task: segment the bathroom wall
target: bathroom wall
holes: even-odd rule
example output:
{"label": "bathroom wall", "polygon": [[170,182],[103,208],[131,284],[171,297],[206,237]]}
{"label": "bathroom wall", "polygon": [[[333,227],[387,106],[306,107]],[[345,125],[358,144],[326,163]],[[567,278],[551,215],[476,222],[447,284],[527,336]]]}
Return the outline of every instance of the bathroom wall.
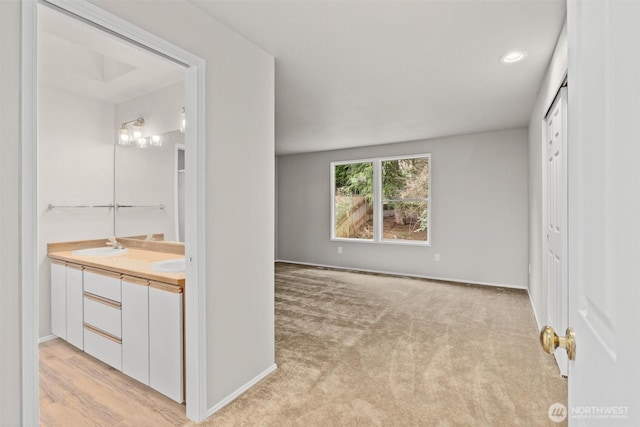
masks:
{"label": "bathroom wall", "polygon": [[166,208],[121,208],[116,211],[115,234],[119,236],[163,233],[166,240],[175,240],[175,202],[174,198],[176,158],[175,143],[184,143],[184,135],[178,131],[181,117],[181,109],[184,104],[184,83],[181,82],[116,105],[115,110],[115,129],[118,129],[121,123],[143,117],[145,122],[142,132],[144,137],[160,135],[162,139],[162,147],[147,147],[143,149],[132,146],[115,146],[115,201],[120,204],[157,206],[163,204]]}
{"label": "bathroom wall", "polygon": [[21,343],[20,270],[22,261],[20,255],[21,242],[20,237],[21,211],[20,206],[21,197],[20,190],[20,61],[21,57],[20,48],[21,27],[20,22],[20,3],[16,1],[0,1],[0,70],[0,243],[0,384],[0,426],[21,426],[22,396],[21,372],[22,360]]}
{"label": "bathroom wall", "polygon": [[[278,258],[286,261],[379,271],[467,282],[527,288],[527,137],[525,129],[517,129],[341,150],[282,156],[278,156]],[[430,220],[431,246],[418,246],[330,240],[331,214],[330,162],[431,152],[431,216]]]}
{"label": "bathroom wall", "polygon": [[40,305],[39,312],[40,338],[51,335],[50,294],[50,264],[47,255],[46,243],[54,242],[103,238],[113,234],[113,210],[106,208],[62,208],[48,209],[46,205],[82,205],[111,204],[113,200],[113,143],[116,137],[114,125],[114,109],[112,104],[98,101],[86,97],[39,85],[38,90],[38,135],[39,175],[38,179],[39,247],[38,260]]}

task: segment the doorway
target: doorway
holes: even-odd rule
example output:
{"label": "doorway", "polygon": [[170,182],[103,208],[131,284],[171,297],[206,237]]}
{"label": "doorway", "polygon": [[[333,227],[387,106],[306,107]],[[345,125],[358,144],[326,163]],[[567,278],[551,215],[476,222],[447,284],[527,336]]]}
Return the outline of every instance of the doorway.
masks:
{"label": "doorway", "polygon": [[[37,131],[45,117],[38,115],[39,90],[36,71],[39,45],[38,33],[38,8],[49,8],[54,12],[84,23],[108,33],[110,37],[131,44],[184,67],[184,105],[189,125],[185,130],[184,145],[189,148],[186,152],[185,163],[190,166],[185,176],[187,191],[185,195],[186,201],[195,208],[189,212],[185,228],[186,253],[185,330],[187,401],[187,417],[196,420],[204,418],[205,373],[203,364],[196,362],[202,360],[205,349],[203,329],[204,319],[201,279],[204,274],[204,266],[198,266],[198,255],[204,244],[198,231],[203,224],[203,176],[198,158],[204,147],[203,130],[204,102],[198,93],[204,82],[204,61],[190,53],[105,12],[92,4],[54,0],[56,1],[23,2],[22,24],[23,32],[22,126],[24,143],[22,160],[23,180],[22,210],[28,213],[23,216],[23,238],[22,257],[24,264],[21,285],[22,289],[23,335],[22,339],[24,360],[23,377],[23,420],[26,425],[35,425],[38,421],[38,341],[39,335],[38,290],[40,259],[38,255],[40,207],[38,177]],[[127,73],[127,64],[88,52],[83,52],[102,67],[100,77],[104,80],[112,80]],[[70,120],[71,126],[81,128],[84,122]],[[99,214],[102,221],[108,215]],[[64,40],[55,40],[60,43],[64,44]],[[86,148],[79,144],[78,149]],[[83,135],[78,128],[78,135]]]}

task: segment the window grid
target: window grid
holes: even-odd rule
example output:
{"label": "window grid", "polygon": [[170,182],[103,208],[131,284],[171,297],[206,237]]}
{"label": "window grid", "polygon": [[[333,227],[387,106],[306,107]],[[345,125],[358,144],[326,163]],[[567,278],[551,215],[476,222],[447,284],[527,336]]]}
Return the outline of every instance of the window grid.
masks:
{"label": "window grid", "polygon": [[[427,246],[431,246],[431,232],[432,228],[431,213],[431,154],[423,154],[367,159],[361,159],[346,161],[331,162],[331,240],[376,243],[384,243]],[[371,163],[373,170],[373,193],[372,197],[373,211],[373,238],[343,237],[336,236],[336,195],[337,191],[335,178],[336,166],[364,164],[362,163]],[[426,197],[413,197],[401,198],[395,197],[383,198],[383,179],[382,166],[384,162],[389,162],[410,159],[419,159],[426,158],[427,175],[426,180],[427,184]],[[426,240],[414,240],[398,238],[384,238],[384,205],[390,203],[425,203],[426,215]]]}

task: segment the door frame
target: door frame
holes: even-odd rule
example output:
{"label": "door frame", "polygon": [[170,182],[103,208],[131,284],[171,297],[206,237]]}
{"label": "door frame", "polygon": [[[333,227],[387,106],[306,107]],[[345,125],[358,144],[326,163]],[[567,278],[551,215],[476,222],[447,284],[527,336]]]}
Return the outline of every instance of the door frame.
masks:
{"label": "door frame", "polygon": [[179,216],[179,173],[178,167],[179,151],[185,151],[186,156],[185,144],[175,144],[174,149],[174,214],[175,222],[174,220],[175,228],[175,240],[179,241],[180,239],[184,240],[185,236],[181,236],[179,230],[180,229],[179,224],[180,219]]}
{"label": "door frame", "polygon": [[186,416],[195,421],[205,420],[207,414],[206,353],[206,323],[205,202],[205,60],[86,1],[62,0],[21,0],[21,90],[20,122],[21,136],[21,272],[20,284],[21,300],[21,348],[22,418],[24,426],[37,426],[39,422],[39,366],[38,331],[39,303],[37,258],[38,228],[37,195],[38,191],[37,118],[37,8],[40,3],[54,8],[105,30],[155,53],[185,65],[185,105],[189,122],[185,132],[186,158],[186,204],[194,208],[186,214],[185,229],[186,286],[185,291],[185,326],[186,406]]}
{"label": "door frame", "polygon": [[[559,325],[554,325],[551,319],[553,305],[551,295],[551,287],[548,279],[549,267],[548,256],[549,248],[548,231],[550,219],[548,214],[549,210],[549,192],[547,151],[548,137],[548,124],[547,119],[551,113],[556,102],[560,102],[561,93],[563,89],[568,87],[568,74],[566,70],[564,76],[560,81],[554,96],[546,107],[546,111],[542,119],[543,124],[542,134],[543,138],[542,157],[542,175],[543,179],[542,192],[542,251],[541,255],[542,265],[542,279],[544,282],[544,288],[546,307],[546,315],[545,324],[553,327],[557,330],[565,330]],[[568,301],[568,227],[564,227],[565,238],[564,245],[564,258],[565,269],[562,274],[564,282],[563,284],[565,296],[565,302]],[[560,362],[555,354],[555,359],[558,365],[561,376],[568,376],[568,365],[566,362],[564,368],[560,366]],[[568,197],[567,196],[564,213],[561,214],[568,223]],[[564,123],[565,134],[564,136],[567,147],[569,142],[568,133],[568,126],[566,122]],[[563,308],[562,318],[568,320],[568,302]],[[565,178],[566,193],[568,194],[568,170],[564,170]],[[565,92],[565,106],[568,111],[568,88]],[[565,122],[569,116],[565,111],[564,116]],[[560,359],[566,355],[564,352]],[[563,155],[567,155],[566,151]]]}

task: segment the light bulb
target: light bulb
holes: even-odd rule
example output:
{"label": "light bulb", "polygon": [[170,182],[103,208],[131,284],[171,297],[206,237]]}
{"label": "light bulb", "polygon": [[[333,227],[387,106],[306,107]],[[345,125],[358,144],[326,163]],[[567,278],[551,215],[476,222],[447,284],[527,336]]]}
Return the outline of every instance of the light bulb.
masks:
{"label": "light bulb", "polygon": [[140,139],[142,135],[142,133],[140,129],[134,126],[133,129],[133,138],[136,139]]}
{"label": "light bulb", "polygon": [[150,145],[155,147],[159,147],[163,145],[162,144],[160,136],[156,135],[153,135],[150,140]]}
{"label": "light bulb", "polygon": [[129,138],[128,131],[125,126],[120,129],[120,138],[121,144],[125,144],[129,142]]}
{"label": "light bulb", "polygon": [[183,133],[185,132],[186,126],[186,122],[185,107],[182,107],[181,115],[180,128],[180,132]]}
{"label": "light bulb", "polygon": [[146,148],[147,146],[147,140],[144,138],[138,138],[137,142],[137,146],[140,148]]}
{"label": "light bulb", "polygon": [[515,63],[520,61],[526,58],[527,56],[527,52],[521,51],[513,51],[506,54],[499,58],[500,62],[507,64]]}

